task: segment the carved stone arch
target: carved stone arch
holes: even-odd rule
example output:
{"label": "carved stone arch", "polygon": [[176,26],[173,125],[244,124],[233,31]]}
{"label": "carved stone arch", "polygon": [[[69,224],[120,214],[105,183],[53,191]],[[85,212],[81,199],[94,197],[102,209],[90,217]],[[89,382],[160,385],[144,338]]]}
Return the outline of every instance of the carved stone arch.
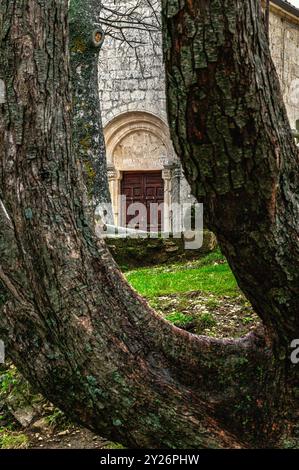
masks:
{"label": "carved stone arch", "polygon": [[178,178],[179,161],[174,151],[170,138],[168,126],[162,119],[148,112],[136,111],[121,114],[110,121],[104,128],[104,133],[106,145],[109,181],[114,213],[115,224],[119,224],[119,197],[121,193],[121,182],[123,171],[141,171],[141,172],[161,170],[164,181],[164,202],[170,206],[173,199],[172,189],[180,186],[177,184],[172,185],[173,178]]}

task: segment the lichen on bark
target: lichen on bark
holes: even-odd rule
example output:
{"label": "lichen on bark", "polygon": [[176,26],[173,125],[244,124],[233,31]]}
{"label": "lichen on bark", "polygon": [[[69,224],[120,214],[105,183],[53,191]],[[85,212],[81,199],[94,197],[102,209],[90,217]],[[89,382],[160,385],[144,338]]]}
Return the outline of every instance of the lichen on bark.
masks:
{"label": "lichen on bark", "polygon": [[98,58],[104,39],[104,34],[98,22],[98,16],[99,2],[92,0],[87,2],[83,0],[71,0],[69,10],[70,38],[70,58],[72,78],[73,100],[73,142],[75,155],[83,164],[84,175],[89,197],[95,205],[99,203],[110,203],[110,195],[108,183],[106,160],[106,153],[101,118],[101,114],[98,85]]}

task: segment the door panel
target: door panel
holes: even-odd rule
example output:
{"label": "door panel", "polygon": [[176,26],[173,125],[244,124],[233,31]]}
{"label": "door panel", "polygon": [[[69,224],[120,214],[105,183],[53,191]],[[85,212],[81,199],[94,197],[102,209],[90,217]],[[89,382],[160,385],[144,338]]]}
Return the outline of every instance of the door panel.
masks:
{"label": "door panel", "polygon": [[[121,187],[121,194],[127,196],[126,207],[127,208],[133,203],[142,203],[147,208],[146,215],[147,220],[144,223],[148,230],[159,231],[161,230],[162,222],[162,218],[161,211],[153,210],[153,212],[157,216],[151,219],[151,212],[150,210],[151,204],[162,204],[164,201],[164,182],[162,176],[162,171],[158,172],[145,172],[141,173],[129,172],[124,172]],[[122,221],[121,225],[127,226],[132,218],[138,215],[137,211],[135,215],[128,215],[126,210],[126,215],[125,221]]]}

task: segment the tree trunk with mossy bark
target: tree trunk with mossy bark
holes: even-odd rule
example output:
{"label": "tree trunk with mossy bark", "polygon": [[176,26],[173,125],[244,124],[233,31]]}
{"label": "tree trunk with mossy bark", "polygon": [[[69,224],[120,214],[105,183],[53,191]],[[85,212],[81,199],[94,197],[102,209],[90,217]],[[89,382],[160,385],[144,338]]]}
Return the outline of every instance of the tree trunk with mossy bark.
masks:
{"label": "tree trunk with mossy bark", "polygon": [[179,7],[180,1],[164,1],[164,37],[166,61],[169,121],[176,150],[181,158],[187,178],[197,199],[205,203],[208,227],[215,232],[241,287],[266,325],[268,335],[277,345],[283,356],[290,342],[299,335],[299,274],[298,265],[299,255],[298,232],[299,206],[299,155],[291,131],[280,89],[278,77],[272,61],[262,19],[260,2],[256,0],[222,2],[218,0],[188,2],[184,8]]}
{"label": "tree trunk with mossy bark", "polygon": [[73,151],[83,164],[84,178],[90,202],[95,206],[100,203],[107,203],[111,202],[108,182],[105,146],[101,117],[98,82],[98,56],[104,41],[104,34],[98,22],[99,1],[71,0],[69,12],[70,36],[70,58],[72,82],[73,108],[73,121],[72,125],[73,135]]}
{"label": "tree trunk with mossy bark", "polygon": [[[197,10],[204,2],[188,2],[180,10],[176,1],[164,2],[164,16],[170,121],[174,139],[195,195],[206,202],[209,224],[216,233],[241,286],[252,301],[265,324],[265,331],[253,332],[241,339],[223,340],[192,335],[176,328],[158,316],[126,282],[114,263],[103,242],[97,240],[84,208],[84,190],[81,171],[71,145],[71,101],[69,84],[67,0],[49,0],[46,5],[38,0],[29,0],[25,10],[22,0],[6,0],[1,3],[0,79],[5,84],[5,102],[0,105],[0,197],[5,209],[1,205],[0,278],[5,288],[0,320],[0,333],[13,360],[23,374],[49,399],[75,420],[103,436],[131,447],[165,448],[264,447],[275,445],[280,435],[289,398],[291,366],[288,356],[289,341],[298,331],[298,313],[294,310],[298,292],[294,259],[298,252],[295,237],[296,195],[298,175],[294,170],[298,157],[289,134],[284,108],[279,98],[270,99],[272,90],[279,92],[276,78],[267,81],[274,72],[265,43],[257,1],[220,2],[205,2],[211,12]],[[204,31],[202,63],[198,42],[199,69],[190,53],[197,28]],[[251,47],[253,27],[258,47],[253,55]],[[191,94],[192,68],[199,79]],[[278,129],[278,121],[286,125],[284,135]],[[247,82],[249,71],[258,89]],[[224,96],[233,100],[230,109]],[[231,73],[234,78],[234,87],[230,88]],[[270,262],[274,271],[267,275]],[[214,27],[213,40],[210,28]]]}

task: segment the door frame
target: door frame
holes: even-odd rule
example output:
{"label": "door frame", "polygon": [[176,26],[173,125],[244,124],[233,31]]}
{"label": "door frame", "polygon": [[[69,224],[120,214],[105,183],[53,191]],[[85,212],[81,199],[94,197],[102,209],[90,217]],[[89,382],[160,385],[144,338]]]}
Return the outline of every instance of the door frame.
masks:
{"label": "door frame", "polygon": [[[150,170],[146,169],[148,170],[124,170],[120,172],[119,187],[119,195],[122,196],[122,192],[124,177],[125,174],[136,175],[158,175],[160,176],[163,183],[163,203],[165,203],[165,179],[163,176],[163,169],[159,170],[155,169],[154,170]],[[123,222],[122,219],[124,214],[122,212],[121,204],[121,200],[119,200],[118,207],[118,224],[122,226],[123,226]],[[126,218],[125,227],[127,224],[127,216]],[[164,215],[164,221],[163,221],[165,224],[165,217]]]}
{"label": "door frame", "polygon": [[118,170],[114,165],[108,166],[108,175],[110,191],[111,194],[114,225],[119,226],[120,224],[120,203],[121,187],[123,175],[123,172],[143,173],[148,171],[149,172],[162,171],[162,178],[164,181],[164,203],[169,208],[168,215],[166,210],[165,212],[164,225],[166,231],[170,231],[171,223],[171,206],[172,202],[179,202],[180,200],[180,194],[176,195],[175,201],[173,201],[172,189],[174,180],[178,186],[180,186],[181,176],[181,167],[177,164],[173,162],[170,162],[159,170],[155,169],[142,169]]}

